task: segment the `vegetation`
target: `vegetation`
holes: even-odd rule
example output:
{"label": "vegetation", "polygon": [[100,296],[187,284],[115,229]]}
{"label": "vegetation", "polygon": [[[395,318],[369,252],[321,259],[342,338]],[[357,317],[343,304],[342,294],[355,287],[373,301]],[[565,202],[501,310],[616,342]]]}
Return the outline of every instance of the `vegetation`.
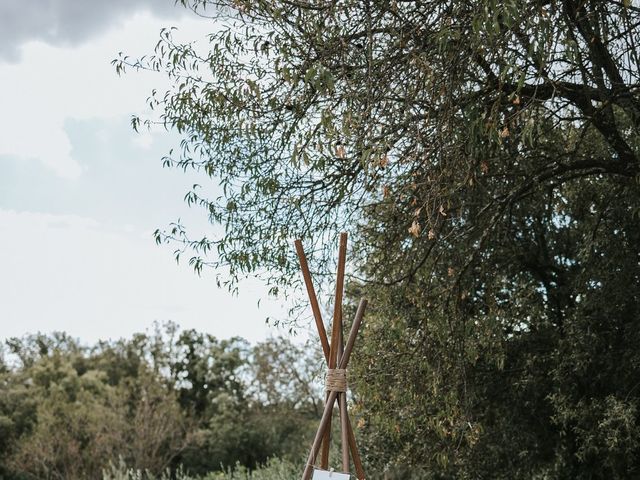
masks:
{"label": "vegetation", "polygon": [[[162,71],[175,81],[173,89],[150,96],[162,124],[183,134],[181,149],[166,157],[166,165],[203,171],[203,183],[186,196],[225,230],[219,238],[195,238],[179,224],[157,234],[157,240],[177,243],[179,256],[188,254],[195,269],[223,265],[231,268],[231,287],[240,275],[266,271],[274,293],[299,281],[289,239],[300,235],[312,246],[314,268],[330,272],[328,260],[337,230],[351,230],[357,262],[350,282],[351,299],[365,293],[376,301],[364,332],[363,356],[355,356],[356,411],[361,414],[368,464],[406,479],[409,468],[428,478],[632,478],[640,475],[640,358],[637,347],[640,318],[640,64],[640,4],[634,0],[594,0],[346,1],[183,0],[183,4],[215,21],[208,44],[175,44],[170,31],[164,31],[154,55],[137,60],[124,57],[115,62],[118,72],[130,67]],[[221,195],[205,181],[220,184]]]}
{"label": "vegetation", "polygon": [[[171,324],[151,335],[141,334],[130,340],[103,342],[89,348],[63,334],[48,336],[36,335],[8,341],[0,373],[0,479],[75,479],[100,478],[104,469],[115,463],[113,479],[130,469],[153,476],[179,469],[192,477],[238,466],[253,469],[274,457],[297,460],[303,457],[318,416],[320,397],[313,382],[318,362],[312,354],[284,339],[273,339],[250,347],[243,339],[222,340],[192,331],[179,331]],[[274,462],[265,472],[286,468],[284,463]]]}
{"label": "vegetation", "polygon": [[[168,92],[152,92],[148,105],[157,112],[150,119],[133,118],[134,129],[156,122],[182,135],[181,145],[164,159],[165,166],[200,171],[202,182],[186,194],[187,204],[202,208],[220,235],[201,238],[177,222],[156,232],[156,242],[174,245],[177,258],[187,257],[196,271],[219,266],[219,282],[234,290],[241,276],[262,275],[274,293],[290,294],[301,282],[290,239],[303,237],[314,273],[332,271],[336,232],[346,229],[353,235],[345,321],[362,295],[372,300],[350,373],[354,421],[370,479],[616,479],[640,478],[640,189],[640,0],[180,0],[194,14],[211,18],[211,35],[202,43],[176,44],[170,29],[163,31],[154,53],[136,60],[123,55],[113,63],[118,74],[132,68],[157,71],[173,81]],[[251,346],[241,339],[224,340],[170,325],[152,334],[87,347],[63,334],[8,340],[0,356],[0,479],[288,479],[302,462],[321,409],[321,392],[314,387],[318,358],[282,339]]]}
{"label": "vegetation", "polygon": [[[171,472],[166,472],[159,477],[155,477],[159,480],[169,480],[170,477],[176,480],[292,480],[298,478],[300,474],[300,470],[299,466],[285,461],[277,460],[269,460],[266,464],[254,470],[250,470],[245,467],[238,465],[233,469],[222,472],[214,473],[201,477],[195,478],[180,471],[176,472],[175,476],[171,476]],[[104,473],[103,480],[154,480],[153,476],[149,476],[139,470],[130,469],[123,465],[112,465]]]}
{"label": "vegetation", "polygon": [[[132,67],[161,71],[176,82],[169,92],[153,92],[148,104],[157,109],[160,122],[184,135],[180,149],[165,158],[166,165],[201,170],[204,182],[187,195],[188,203],[202,206],[211,219],[226,227],[220,238],[191,238],[180,224],[157,234],[158,241],[172,240],[193,253],[192,261],[197,270],[207,263],[231,267],[232,276],[268,270],[274,284],[291,282],[297,269],[288,239],[301,235],[316,245],[316,263],[325,259],[327,239],[339,229],[357,230],[359,253],[385,253],[368,274],[399,280],[444,250],[457,246],[463,266],[470,252],[489,245],[496,228],[509,224],[509,210],[519,205],[524,209],[534,192],[605,177],[632,183],[638,172],[637,26],[640,10],[632,1],[535,1],[529,0],[452,2],[443,0],[388,2],[299,2],[182,0],[183,4],[213,19],[209,44],[175,44],[170,30],[164,31],[153,55],[137,60],[124,57],[114,62],[118,73]],[[403,253],[400,277],[386,270],[398,253]],[[368,231],[384,228],[388,233],[383,244]],[[220,190],[205,182],[208,177],[221,186]],[[135,128],[145,119],[133,118]]]}
{"label": "vegetation", "polygon": [[359,279],[352,279],[351,292],[375,297],[375,314],[364,333],[367,356],[358,363],[356,408],[364,414],[368,460],[382,468],[422,467],[429,475],[462,478],[627,478],[638,474],[639,360],[636,350],[640,290],[638,213],[640,208],[638,178],[640,108],[638,58],[640,7],[633,1],[566,1],[371,2],[185,2],[200,14],[208,12],[218,21],[208,48],[175,44],[165,31],[154,56],[139,62],[124,60],[116,65],[161,70],[176,80],[175,89],[151,99],[165,125],[184,134],[183,150],[165,162],[184,168],[197,167],[221,183],[224,194],[219,200],[207,198],[207,188],[191,191],[187,201],[203,206],[213,221],[223,223],[227,233],[219,239],[191,240],[180,224],[157,236],[192,248],[195,269],[210,261],[200,255],[215,250],[213,264],[228,264],[235,275],[269,268],[275,287],[295,281],[288,237],[303,236],[316,240],[316,265],[326,263],[325,240],[345,225],[356,232]]}

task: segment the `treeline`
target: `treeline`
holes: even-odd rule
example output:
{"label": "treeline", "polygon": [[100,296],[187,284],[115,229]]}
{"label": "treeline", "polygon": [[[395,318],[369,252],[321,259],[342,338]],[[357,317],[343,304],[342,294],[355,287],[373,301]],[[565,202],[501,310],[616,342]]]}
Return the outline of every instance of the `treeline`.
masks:
{"label": "treeline", "polygon": [[251,469],[274,457],[297,460],[303,457],[321,410],[321,397],[316,380],[320,365],[314,351],[295,345],[287,339],[277,338],[253,345],[240,338],[223,340],[192,330],[181,331],[168,323],[151,334],[137,334],[132,338],[86,346],[65,334],[31,335],[6,341],[0,354],[0,479],[75,479],[102,478],[104,470],[121,465],[155,475],[177,469],[194,476],[238,466]]}

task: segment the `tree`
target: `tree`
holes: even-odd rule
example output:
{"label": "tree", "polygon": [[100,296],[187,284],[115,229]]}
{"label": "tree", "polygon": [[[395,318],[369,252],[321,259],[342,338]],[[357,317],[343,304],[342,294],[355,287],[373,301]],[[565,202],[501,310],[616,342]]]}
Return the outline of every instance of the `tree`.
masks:
{"label": "tree", "polygon": [[322,368],[321,353],[315,344],[295,345],[289,339],[281,337],[267,340],[256,344],[252,350],[249,364],[251,381],[247,387],[250,398],[249,423],[256,425],[252,428],[262,436],[263,452],[273,452],[278,458],[299,462],[303,461],[308,454],[308,446],[312,443],[314,434],[322,414]]}
{"label": "tree", "polygon": [[[181,469],[189,474],[202,475],[240,465],[253,469],[275,457],[301,459],[318,417],[316,399],[311,394],[315,369],[313,355],[283,339],[269,340],[251,347],[242,339],[221,340],[192,330],[180,331],[176,325],[168,324],[149,334],[135,334],[132,339],[104,342],[86,347],[64,334],[26,336],[7,340],[9,354],[0,356],[0,477],[8,480],[101,478],[103,470],[112,464],[147,472],[151,477]],[[290,378],[280,378],[275,372],[292,374],[292,362],[298,368]]]}
{"label": "tree", "polygon": [[[355,231],[358,265],[350,289],[376,298],[376,313],[364,338],[370,356],[360,363],[360,388],[371,462],[422,466],[435,477],[568,478],[625,478],[638,472],[638,384],[635,349],[639,301],[638,246],[640,123],[640,72],[639,68],[640,4],[633,0],[381,1],[308,2],[184,1],[185,5],[217,21],[208,46],[178,45],[165,30],[153,56],[136,61],[124,57],[115,63],[118,71],[131,67],[162,71],[176,81],[172,90],[149,98],[162,124],[183,134],[181,149],[164,160],[168,166],[199,169],[221,185],[222,195],[212,199],[209,186],[197,187],[185,197],[225,228],[221,238],[193,239],[179,223],[157,234],[157,241],[178,242],[178,255],[189,251],[196,271],[208,264],[230,266],[233,281],[240,275],[266,270],[275,289],[297,282],[289,238],[302,235],[313,244],[313,261],[327,271],[329,240],[339,228]],[[398,407],[390,411],[388,397],[398,400]]]}
{"label": "tree", "polygon": [[[115,379],[108,374],[115,368],[102,369],[105,365],[105,358],[99,353],[90,354],[88,349],[64,334],[56,334],[50,337],[38,335],[7,341],[19,362],[15,368],[9,369],[0,388],[0,418],[5,419],[7,444],[0,444],[2,459],[0,472],[10,478],[76,479],[101,477],[102,469],[120,457],[130,465],[157,474],[164,470],[185,446],[187,423],[174,394],[163,379],[147,368],[147,364],[136,362],[137,369],[127,369],[133,374]],[[108,355],[112,367],[120,367],[127,361],[117,355]],[[111,345],[109,354],[115,352]]]}
{"label": "tree", "polygon": [[[385,245],[370,244],[363,234],[361,251],[398,251],[385,248],[404,240],[408,256],[405,275],[409,275],[425,257],[411,241],[412,236],[446,237],[465,244],[486,243],[494,226],[505,219],[509,208],[545,184],[553,188],[576,178],[603,175],[632,180],[638,173],[637,23],[640,12],[635,2],[568,1],[449,2],[441,0],[414,2],[288,2],[183,0],[183,4],[214,20],[208,46],[174,44],[170,30],[164,30],[154,54],[138,61],[123,57],[114,63],[119,73],[128,66],[162,71],[176,82],[166,94],[154,92],[148,103],[159,111],[159,122],[183,135],[180,151],[165,158],[166,165],[200,170],[222,186],[222,196],[210,199],[211,186],[197,186],[186,196],[188,203],[202,206],[213,221],[226,227],[223,237],[192,240],[180,224],[157,234],[158,241],[173,240],[195,251],[191,260],[197,270],[207,263],[231,267],[231,277],[270,268],[274,284],[289,284],[293,267],[289,238],[304,235],[313,240],[320,256],[325,240],[339,228],[356,229],[366,207],[394,204],[398,217]],[[549,151],[544,140],[560,129],[568,139],[563,152]],[[603,141],[598,153],[580,150],[583,136],[595,135]],[[215,258],[199,256],[214,251]],[[380,269],[390,263],[383,257]]]}
{"label": "tree", "polygon": [[639,192],[608,180],[574,182],[552,193],[540,192],[525,209],[513,209],[509,232],[505,229],[460,283],[461,295],[453,306],[433,299],[430,293],[449,281],[447,264],[455,260],[455,250],[443,255],[439,269],[424,268],[408,283],[368,290],[376,301],[376,311],[371,313],[354,369],[359,395],[359,408],[367,458],[382,468],[408,464],[424,467],[438,478],[527,478],[631,478],[638,472],[639,381],[637,348],[640,295],[638,249],[640,234],[633,212]]}
{"label": "tree", "polygon": [[[290,459],[297,462],[306,456],[306,449],[321,414],[320,393],[314,385],[317,375],[318,357],[316,352],[301,348],[282,338],[270,339],[250,347],[237,339],[229,342],[208,338],[215,348],[206,349],[200,342],[207,337],[187,330],[180,337],[179,344],[190,346],[195,337],[199,353],[193,356],[194,348],[187,348],[190,370],[209,375],[208,387],[202,388],[203,382],[192,382],[181,399],[191,399],[186,405],[207,405],[206,410],[194,412],[199,426],[193,442],[182,455],[181,460],[190,471],[201,474],[223,467],[231,467],[239,463],[252,469],[267,462],[271,458]],[[190,398],[209,393],[209,397],[202,402]],[[193,376],[181,374],[176,377],[187,380]],[[212,378],[227,378],[223,383]]]}

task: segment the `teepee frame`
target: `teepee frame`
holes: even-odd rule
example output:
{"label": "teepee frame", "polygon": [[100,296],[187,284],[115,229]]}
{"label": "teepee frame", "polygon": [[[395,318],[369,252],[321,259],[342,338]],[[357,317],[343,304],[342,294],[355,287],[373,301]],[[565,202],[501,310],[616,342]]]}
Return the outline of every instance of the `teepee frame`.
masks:
{"label": "teepee frame", "polygon": [[343,232],[340,236],[336,288],[331,337],[331,343],[329,343],[301,240],[296,240],[295,245],[312,310],[328,369],[327,380],[327,389],[323,414],[301,480],[310,480],[319,451],[322,445],[320,464],[322,470],[328,470],[331,429],[331,421],[336,400],[339,407],[342,450],[342,470],[346,473],[350,472],[350,452],[355,467],[356,475],[359,480],[364,480],[365,476],[352,427],[347,410],[346,371],[352,350],[363,318],[367,303],[367,299],[361,298],[346,345],[344,345],[342,322],[342,309],[347,243],[347,234]]}

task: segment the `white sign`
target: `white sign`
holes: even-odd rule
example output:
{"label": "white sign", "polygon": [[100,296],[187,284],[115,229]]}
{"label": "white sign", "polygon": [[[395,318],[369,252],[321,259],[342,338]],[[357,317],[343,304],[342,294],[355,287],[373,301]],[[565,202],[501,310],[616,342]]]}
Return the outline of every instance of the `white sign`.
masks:
{"label": "white sign", "polygon": [[315,469],[313,475],[312,480],[350,480],[351,478],[350,474],[340,473],[339,472],[327,471]]}

